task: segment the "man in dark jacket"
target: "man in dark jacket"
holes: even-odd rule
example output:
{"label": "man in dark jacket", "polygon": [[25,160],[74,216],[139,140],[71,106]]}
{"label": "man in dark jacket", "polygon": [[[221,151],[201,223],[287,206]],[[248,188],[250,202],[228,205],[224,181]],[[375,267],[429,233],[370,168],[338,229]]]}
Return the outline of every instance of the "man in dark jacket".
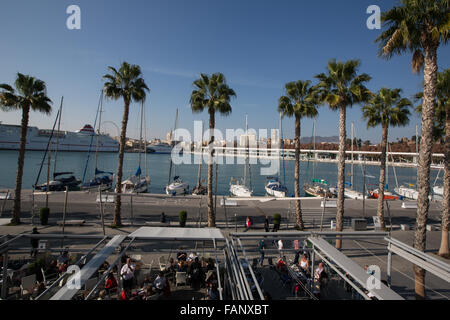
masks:
{"label": "man in dark jacket", "polygon": [[[33,257],[37,257],[36,256],[38,252],[39,239],[37,238],[31,238],[31,245],[32,249],[30,254],[32,258]],[[39,233],[36,227],[34,227],[31,234],[39,234]]]}

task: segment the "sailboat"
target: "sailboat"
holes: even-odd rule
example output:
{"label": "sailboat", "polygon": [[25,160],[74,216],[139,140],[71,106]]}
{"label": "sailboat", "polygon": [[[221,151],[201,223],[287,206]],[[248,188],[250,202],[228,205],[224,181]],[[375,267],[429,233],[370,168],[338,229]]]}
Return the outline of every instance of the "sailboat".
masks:
{"label": "sailboat", "polygon": [[234,196],[241,197],[250,197],[253,195],[253,191],[249,188],[248,188],[246,184],[247,180],[247,167],[250,175],[250,166],[248,156],[249,156],[249,152],[248,129],[248,116],[246,113],[246,150],[245,161],[246,163],[244,167],[244,176],[242,180],[238,179],[231,178],[230,183],[230,194]]}
{"label": "sailboat", "polygon": [[[418,194],[419,194],[417,190],[412,183],[407,185],[401,185],[400,188],[397,184],[397,187],[393,189],[397,194],[404,198],[410,199],[413,200],[417,200],[418,198]],[[417,158],[419,154],[418,151],[418,127],[416,124],[416,154]],[[417,172],[417,162],[416,164],[416,174]]]}
{"label": "sailboat", "polygon": [[198,182],[196,186],[194,188],[192,192],[192,194],[197,195],[203,195],[207,194],[207,187],[203,185],[202,184],[201,175],[203,159],[203,121],[202,124],[202,136],[200,146],[200,160],[198,174]]}
{"label": "sailboat", "polygon": [[[170,158],[170,162],[169,175],[168,183],[165,189],[166,193],[166,194],[171,195],[184,194],[182,195],[189,193],[189,184],[182,181],[182,179],[177,175],[176,174],[176,166],[173,165],[172,158]],[[176,115],[174,127],[172,132],[170,136],[173,137],[176,129],[177,128],[178,114],[178,109],[176,109]],[[171,180],[172,167],[174,167],[174,177],[172,183]],[[170,141],[171,146],[172,145],[172,141]]]}
{"label": "sailboat", "polygon": [[[114,173],[105,171],[98,170],[98,156],[99,142],[99,138],[101,134],[100,130],[101,126],[102,107],[103,101],[103,90],[101,91],[99,109],[96,116],[95,123],[97,120],[97,115],[99,118],[97,136],[95,158],[95,170],[93,179],[86,183],[83,183],[81,187],[82,190],[96,190],[101,189],[101,191],[105,191],[111,189],[113,184],[114,177]],[[84,181],[89,160],[92,143],[95,133],[93,133],[91,137],[91,141],[88,153],[86,164],[84,171],[83,180]]]}
{"label": "sailboat", "polygon": [[[272,196],[279,198],[287,197],[286,196],[288,192],[288,189],[280,182],[278,177],[267,177],[266,180],[265,186],[265,190],[267,195]],[[279,144],[281,148],[281,154],[280,152],[279,162],[281,162],[282,154],[283,156],[282,127],[282,114],[280,113],[280,126],[279,130],[280,134]],[[284,167],[284,157],[283,159],[283,169]]]}
{"label": "sailboat", "polygon": [[364,195],[360,192],[353,189],[354,183],[353,184],[354,178],[354,156],[353,151],[354,151],[353,147],[354,139],[354,125],[352,121],[352,127],[351,125],[352,130],[351,141],[351,152],[352,150],[351,159],[351,181],[350,183],[346,182],[344,183],[350,187],[348,188],[344,188],[344,197],[347,198],[358,200],[359,199],[368,198],[367,195]]}
{"label": "sailboat", "polygon": [[[58,151],[59,141],[59,137],[61,133],[60,128],[62,111],[63,103],[63,97],[62,97],[60,106],[57,117],[58,124],[58,128],[56,133],[52,129],[52,133],[49,139],[47,149],[41,164],[41,169],[48,150],[48,168],[47,183],[39,185],[35,185],[33,189],[44,191],[64,191],[67,187],[71,190],[76,190],[81,182],[81,180],[77,179],[72,172],[56,172],[57,157]],[[56,144],[54,164],[53,173],[53,180],[49,180],[50,172],[50,166],[51,148],[53,135],[57,136],[56,137]],[[38,178],[39,179],[40,172],[39,171]]]}
{"label": "sailboat", "polygon": [[[313,162],[312,167],[312,173],[313,179],[311,180],[312,184],[305,183],[303,188],[306,196],[309,197],[321,197],[332,198],[336,195],[329,189],[328,185],[328,181],[324,179],[315,179],[315,162]],[[313,126],[313,150],[315,150],[316,124],[316,120],[314,117]],[[308,158],[308,167],[309,165],[309,156]]]}
{"label": "sailboat", "polygon": [[126,180],[122,182],[122,193],[143,193],[147,192],[150,182],[150,178],[146,172],[145,176],[142,175],[141,164],[141,156],[143,151],[145,155],[145,166],[147,167],[145,147],[146,142],[143,143],[142,134],[142,129],[144,114],[144,102],[141,102],[140,135],[140,139],[139,162],[138,167],[135,174]]}

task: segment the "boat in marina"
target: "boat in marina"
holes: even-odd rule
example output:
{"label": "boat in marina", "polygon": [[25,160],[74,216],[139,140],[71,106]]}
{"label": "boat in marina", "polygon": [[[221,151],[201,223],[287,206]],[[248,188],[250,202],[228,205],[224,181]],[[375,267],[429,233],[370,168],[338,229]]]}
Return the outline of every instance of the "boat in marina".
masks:
{"label": "boat in marina", "polygon": [[[183,181],[176,173],[176,169],[177,169],[176,165],[173,164],[172,157],[170,157],[170,164],[169,171],[168,182],[165,188],[165,190],[166,194],[175,196],[176,195],[180,195],[178,194],[184,195],[189,193],[189,184]],[[170,135],[172,138],[174,135],[174,133],[177,127],[178,117],[178,109],[176,109],[176,114],[174,126],[172,131]],[[173,180],[171,180],[172,172],[172,167],[174,172],[173,174],[174,176]],[[169,142],[172,143],[172,141]]]}
{"label": "boat in marina", "polygon": [[42,183],[44,184],[34,186],[34,189],[43,191],[64,191],[68,186],[69,190],[76,190],[81,182],[81,180],[77,179],[73,174],[73,172],[55,172],[53,175],[53,180],[48,182],[48,190],[47,189],[47,183]]}
{"label": "boat in marina", "polygon": [[172,146],[167,143],[154,143],[152,144],[151,144],[146,147],[146,151],[149,153],[158,154],[171,154],[173,148],[172,147]]}
{"label": "boat in marina", "polygon": [[[392,193],[393,192],[384,191],[384,199],[387,200],[399,200],[399,196]],[[371,191],[369,191],[370,198],[371,197],[375,199],[378,199],[379,197],[379,189],[375,189]]]}
{"label": "boat in marina", "polygon": [[267,195],[272,196],[279,198],[287,197],[286,196],[288,191],[288,189],[280,183],[277,177],[267,177],[266,180],[265,190]]}
{"label": "boat in marina", "polygon": [[434,186],[433,188],[433,192],[434,194],[442,197],[443,195],[443,187],[441,186]]}
{"label": "boat in marina", "polygon": [[141,163],[142,153],[144,150],[145,143],[143,143],[142,131],[143,127],[143,123],[145,115],[144,114],[144,102],[141,103],[140,130],[140,146],[138,160],[138,167],[136,173],[128,178],[127,180],[123,181],[121,185],[123,193],[146,193],[150,184],[150,177],[148,176],[146,152],[145,153],[145,159],[144,161],[146,170],[146,174],[142,176]]}
{"label": "boat in marina", "polygon": [[165,190],[167,195],[177,195],[182,194],[180,195],[188,194],[189,192],[189,184],[185,182],[183,182],[181,178],[179,176],[175,176],[173,182],[167,185]]}
{"label": "boat in marina", "polygon": [[332,198],[336,197],[336,194],[332,192],[328,186],[328,181],[323,179],[313,179],[312,181],[312,185],[306,184],[304,186],[304,191],[306,196],[309,197],[321,197]]}
{"label": "boat in marina", "polygon": [[230,194],[237,197],[252,197],[253,193],[243,182],[236,179],[231,178],[230,185]]}
{"label": "boat in marina", "polygon": [[[91,138],[92,135],[96,135],[93,127],[86,123],[81,129],[75,132],[65,131],[53,131],[53,137],[58,138],[58,151],[70,151],[85,152],[89,150]],[[20,140],[20,133],[21,125],[0,124],[0,150],[19,150]],[[39,129],[36,127],[28,127],[27,132],[27,136],[26,151],[45,151],[47,147],[47,142],[53,130]],[[100,134],[98,137],[99,145],[98,152],[118,152],[119,147],[119,143],[108,135],[104,134]]]}
{"label": "boat in marina", "polygon": [[[91,134],[91,139],[90,146],[89,150],[87,154],[87,158],[83,176],[81,190],[97,190],[100,188],[101,191],[104,191],[112,189],[114,176],[112,172],[103,171],[98,169],[98,154],[100,145],[100,141],[101,133],[100,134],[102,112],[103,98],[103,91],[102,89],[100,96],[99,106],[97,112],[95,123],[97,123],[97,117],[99,118],[98,125],[98,129],[97,134]],[[95,166],[94,177],[89,181],[85,183],[86,173],[88,166],[90,157],[91,149],[94,139],[96,137],[95,162]]]}
{"label": "boat in marina", "polygon": [[231,178],[230,183],[230,187],[229,191],[232,196],[243,197],[250,197],[253,195],[253,191],[247,185],[247,168],[251,178],[250,170],[250,166],[248,156],[249,158],[249,153],[248,130],[248,115],[246,114],[246,149],[245,160],[243,180]]}

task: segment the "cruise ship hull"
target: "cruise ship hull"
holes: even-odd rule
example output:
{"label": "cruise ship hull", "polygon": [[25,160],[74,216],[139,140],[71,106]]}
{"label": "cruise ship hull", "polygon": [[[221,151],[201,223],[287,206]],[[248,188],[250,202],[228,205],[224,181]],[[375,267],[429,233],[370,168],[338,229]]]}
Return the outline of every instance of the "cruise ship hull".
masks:
{"label": "cruise ship hull", "polygon": [[[51,146],[53,150],[58,149],[58,151],[85,152],[91,150],[91,151],[106,152],[118,152],[119,146],[118,142],[113,139],[109,136],[104,134],[98,135],[90,131],[83,131],[83,129],[78,132],[60,131],[54,131]],[[20,140],[20,126],[16,125],[8,125],[0,124],[0,150],[19,150]],[[27,136],[26,150],[31,151],[45,151],[51,134],[51,130],[41,130],[36,127],[28,127]]]}

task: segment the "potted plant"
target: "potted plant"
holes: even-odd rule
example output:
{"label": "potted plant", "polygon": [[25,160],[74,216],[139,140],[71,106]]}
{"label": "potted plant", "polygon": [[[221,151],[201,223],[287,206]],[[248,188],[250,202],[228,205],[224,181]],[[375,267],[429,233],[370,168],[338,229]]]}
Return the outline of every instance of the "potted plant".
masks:
{"label": "potted plant", "polygon": [[275,213],[273,216],[272,220],[274,227],[273,226],[274,231],[278,231],[280,227],[281,223],[281,215],[279,213]]}
{"label": "potted plant", "polygon": [[50,209],[46,207],[42,208],[40,210],[39,218],[40,216],[41,225],[47,225],[50,212]]}
{"label": "potted plant", "polygon": [[179,212],[179,221],[180,227],[185,227],[187,219],[187,212],[183,210]]}

